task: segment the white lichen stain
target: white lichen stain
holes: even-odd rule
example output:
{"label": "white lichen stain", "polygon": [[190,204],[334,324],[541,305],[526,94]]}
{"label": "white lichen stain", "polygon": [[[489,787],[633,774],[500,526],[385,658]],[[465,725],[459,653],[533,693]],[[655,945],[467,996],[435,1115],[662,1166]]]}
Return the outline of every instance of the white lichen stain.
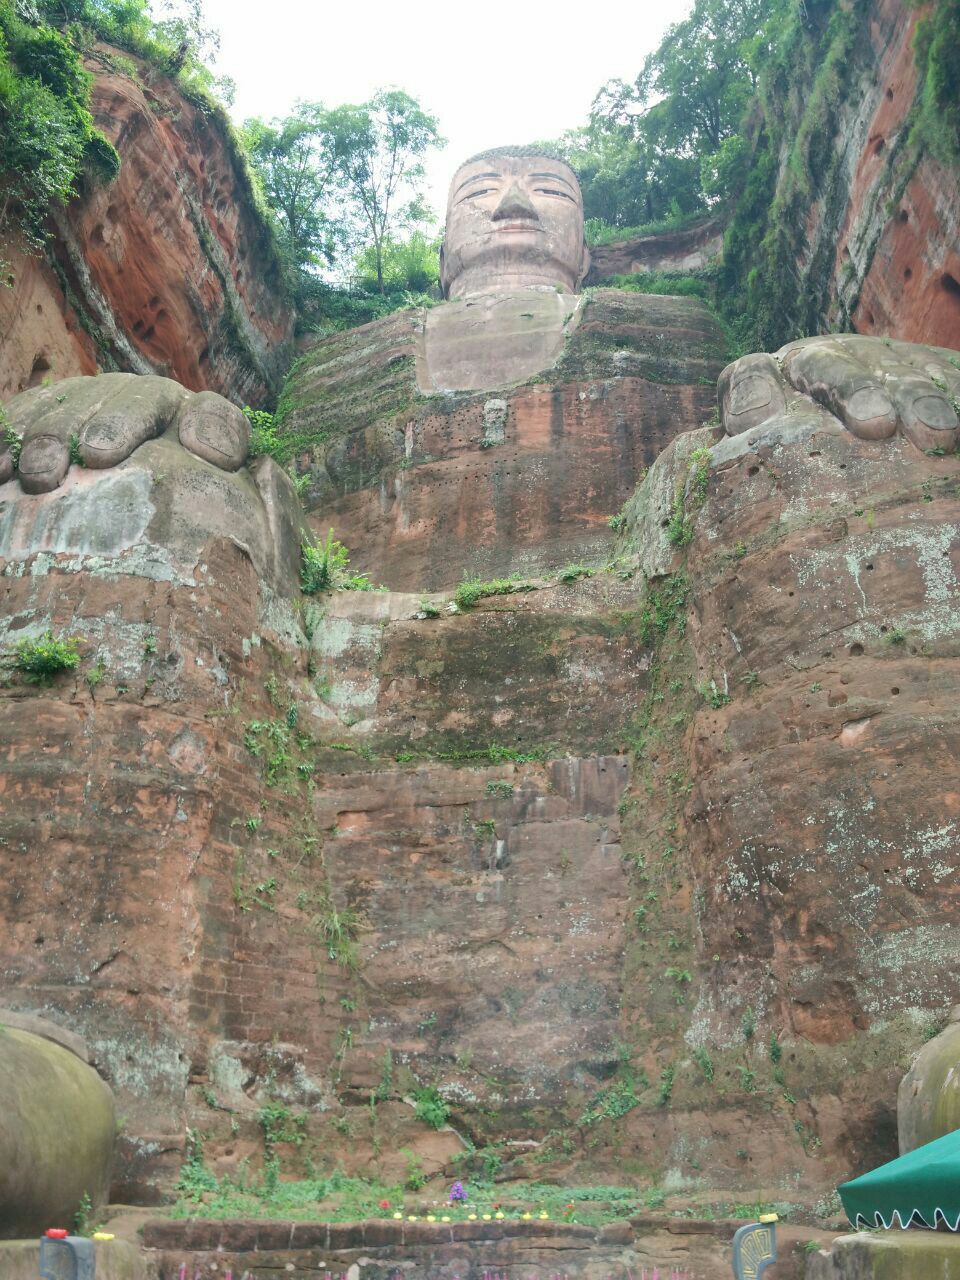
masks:
{"label": "white lichen stain", "polygon": [[840,590],[842,576],[846,576],[858,593],[863,616],[852,621],[846,629],[849,638],[861,639],[875,636],[877,622],[888,619],[889,599],[883,598],[872,605],[865,591],[861,575],[865,565],[874,563],[881,555],[907,555],[915,560],[923,581],[926,603],[922,608],[898,610],[896,617],[900,627],[930,641],[955,635],[960,629],[960,589],[949,553],[951,547],[960,537],[960,525],[942,524],[934,527],[918,526],[876,531],[851,539],[842,552],[835,546],[806,549],[790,556],[799,587],[810,590],[803,606],[828,614],[850,608],[849,592]]}

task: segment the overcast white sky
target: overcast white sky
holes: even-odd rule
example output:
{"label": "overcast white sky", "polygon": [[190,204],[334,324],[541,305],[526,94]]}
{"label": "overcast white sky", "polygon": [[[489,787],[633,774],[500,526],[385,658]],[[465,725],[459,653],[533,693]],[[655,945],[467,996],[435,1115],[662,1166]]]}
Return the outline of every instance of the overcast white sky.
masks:
{"label": "overcast white sky", "polygon": [[465,5],[462,0],[330,0],[268,0],[255,6],[247,0],[204,0],[207,21],[222,33],[218,73],[232,76],[238,85],[234,119],[257,115],[267,118],[288,114],[297,99],[320,101],[329,106],[365,100],[378,88],[392,86],[405,90],[437,117],[448,146],[429,164],[429,196],[439,216],[444,211],[447,185],[456,167],[468,156],[487,147],[551,138],[584,122],[596,91],[609,78],[633,79],[670,24],[686,16],[692,0],[610,0],[595,8],[588,3],[545,5],[542,0]]}

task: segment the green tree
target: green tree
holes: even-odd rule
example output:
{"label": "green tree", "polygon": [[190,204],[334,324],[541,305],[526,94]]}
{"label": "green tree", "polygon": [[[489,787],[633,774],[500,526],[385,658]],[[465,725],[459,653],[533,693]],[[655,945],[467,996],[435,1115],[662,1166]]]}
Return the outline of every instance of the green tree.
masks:
{"label": "green tree", "polygon": [[690,17],[670,27],[659,47],[649,55],[635,81],[610,80],[595,97],[588,128],[562,141],[583,186],[586,216],[620,227],[635,226],[708,208],[711,202],[728,193],[721,188],[742,154],[729,140],[737,136],[756,86],[755,62],[766,32],[764,21],[769,5],[763,0],[695,0]]}
{"label": "green tree", "polygon": [[[413,293],[424,293],[436,284],[439,278],[439,241],[418,228],[404,242],[388,238],[383,241],[381,248],[381,279],[383,290],[388,292],[405,291]],[[371,244],[362,249],[355,257],[355,273],[362,290],[379,288],[375,247]]]}
{"label": "green tree", "polygon": [[331,139],[327,123],[328,114],[321,103],[298,102],[290,116],[267,123],[255,118],[246,120],[241,131],[241,138],[249,153],[252,165],[260,180],[266,200],[276,215],[290,260],[300,273],[333,262],[337,246],[337,229],[328,212],[338,179],[334,172]]}
{"label": "green tree", "polygon": [[328,113],[327,122],[332,149],[333,165],[363,238],[373,249],[377,289],[384,294],[384,252],[387,241],[403,229],[425,220],[427,212],[420,193],[424,176],[423,158],[429,149],[442,144],[437,121],[420,107],[417,101],[398,89],[380,90],[367,102],[359,105],[344,105]]}

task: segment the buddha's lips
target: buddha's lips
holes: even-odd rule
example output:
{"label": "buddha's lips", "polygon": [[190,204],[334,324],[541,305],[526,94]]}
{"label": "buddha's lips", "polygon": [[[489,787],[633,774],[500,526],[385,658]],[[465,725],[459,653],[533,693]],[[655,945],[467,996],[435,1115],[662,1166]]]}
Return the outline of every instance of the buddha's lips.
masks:
{"label": "buddha's lips", "polygon": [[531,221],[517,221],[501,224],[493,229],[498,232],[510,232],[529,231],[542,233],[543,229],[539,224]]}

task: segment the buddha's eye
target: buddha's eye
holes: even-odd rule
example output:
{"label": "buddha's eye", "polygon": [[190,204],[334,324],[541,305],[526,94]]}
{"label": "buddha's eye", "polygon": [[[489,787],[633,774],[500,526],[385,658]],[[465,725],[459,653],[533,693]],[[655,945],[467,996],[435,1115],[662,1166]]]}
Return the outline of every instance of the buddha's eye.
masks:
{"label": "buddha's eye", "polygon": [[468,193],[462,198],[461,203],[467,200],[471,200],[476,198],[495,193],[495,188],[482,188]]}
{"label": "buddha's eye", "polygon": [[542,194],[555,197],[558,197],[572,201],[572,196],[565,192],[560,190],[549,188],[535,188],[534,190],[536,194]]}

